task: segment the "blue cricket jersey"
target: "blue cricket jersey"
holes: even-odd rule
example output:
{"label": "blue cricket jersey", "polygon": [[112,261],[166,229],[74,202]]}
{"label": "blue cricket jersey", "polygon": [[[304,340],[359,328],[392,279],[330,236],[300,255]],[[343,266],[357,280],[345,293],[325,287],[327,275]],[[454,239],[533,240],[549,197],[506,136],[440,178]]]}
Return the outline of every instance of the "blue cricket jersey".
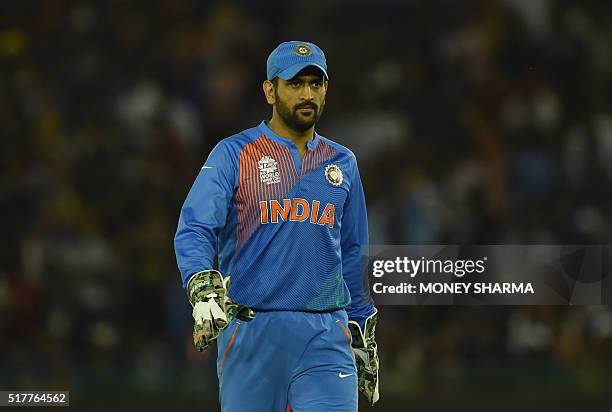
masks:
{"label": "blue cricket jersey", "polygon": [[230,297],[237,303],[257,310],[328,311],[346,308],[350,319],[363,324],[364,319],[374,312],[367,279],[368,226],[364,194],[355,156],[349,149],[315,133],[314,138],[307,143],[307,150],[301,159],[294,141],[278,136],[263,122],[258,126],[221,140],[211,152],[195,181],[182,208],[174,243],[177,260],[185,289],[193,273],[212,268],[214,259],[217,254],[219,269],[224,276],[231,276]]}

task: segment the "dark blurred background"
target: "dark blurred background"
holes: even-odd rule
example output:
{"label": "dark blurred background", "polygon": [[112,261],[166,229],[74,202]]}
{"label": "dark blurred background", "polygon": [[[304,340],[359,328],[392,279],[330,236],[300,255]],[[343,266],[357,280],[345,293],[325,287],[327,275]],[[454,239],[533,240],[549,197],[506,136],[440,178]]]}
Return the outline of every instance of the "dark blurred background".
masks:
{"label": "dark blurred background", "polygon": [[[108,1],[13,1],[2,6],[0,26],[0,390],[72,390],[72,410],[196,410],[218,411],[214,350],[199,354],[192,348],[190,310],[175,263],[172,243],[180,207],[207,154],[218,140],[271,117],[261,89],[267,55],[282,40],[312,40],[326,51],[331,79],[326,109],[317,131],[348,146],[358,155],[368,203],[371,238],[373,244],[608,244],[612,238],[612,6],[609,1],[522,0],[348,1]],[[612,407],[612,312],[609,307],[416,307],[382,307],[378,336],[381,355],[381,402],[372,411],[609,411]]]}

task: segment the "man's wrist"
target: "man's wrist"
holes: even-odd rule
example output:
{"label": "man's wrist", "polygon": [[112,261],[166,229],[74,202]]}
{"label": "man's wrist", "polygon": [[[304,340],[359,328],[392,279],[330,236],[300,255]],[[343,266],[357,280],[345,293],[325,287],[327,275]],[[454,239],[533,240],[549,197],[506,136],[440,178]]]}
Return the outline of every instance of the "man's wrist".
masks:
{"label": "man's wrist", "polygon": [[201,301],[209,294],[215,291],[225,291],[225,287],[221,273],[213,269],[208,269],[196,273],[189,279],[187,291],[188,299],[193,307],[197,302]]}

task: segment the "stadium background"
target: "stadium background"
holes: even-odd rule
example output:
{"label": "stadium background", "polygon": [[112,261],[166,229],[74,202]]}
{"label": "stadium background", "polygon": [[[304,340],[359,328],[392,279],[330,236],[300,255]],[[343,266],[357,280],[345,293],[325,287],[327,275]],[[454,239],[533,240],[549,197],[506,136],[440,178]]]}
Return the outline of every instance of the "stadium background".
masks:
{"label": "stadium background", "polygon": [[[612,8],[608,1],[521,0],[487,1],[211,1],[99,2],[58,0],[11,2],[0,15],[0,338],[0,389],[71,389],[73,410],[197,410],[218,411],[213,352],[195,353],[190,340],[191,318],[174,260],[172,240],[182,200],[211,147],[220,139],[270,116],[260,88],[268,52],[282,40],[305,39],[318,43],[327,54],[331,80],[327,108],[317,131],[350,146],[358,156],[368,202],[371,238],[374,244],[469,243],[607,243],[611,240],[612,120]],[[382,361],[381,400],[374,411],[515,411],[608,411],[612,406],[612,311],[607,307],[383,307],[378,337]]]}

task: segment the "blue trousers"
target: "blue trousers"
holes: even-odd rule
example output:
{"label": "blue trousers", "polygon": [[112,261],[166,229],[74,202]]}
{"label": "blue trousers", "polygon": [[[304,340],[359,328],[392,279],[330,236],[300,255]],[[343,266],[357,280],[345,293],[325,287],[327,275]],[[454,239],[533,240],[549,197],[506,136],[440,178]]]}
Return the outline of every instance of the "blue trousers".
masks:
{"label": "blue trousers", "polygon": [[234,319],[218,338],[218,350],[217,371],[219,380],[221,411],[226,412],[328,412],[357,412],[357,372],[350,345],[351,339],[347,324],[347,313],[343,310],[333,312],[323,313],[291,312],[287,311],[257,312],[255,319],[249,322]]}

